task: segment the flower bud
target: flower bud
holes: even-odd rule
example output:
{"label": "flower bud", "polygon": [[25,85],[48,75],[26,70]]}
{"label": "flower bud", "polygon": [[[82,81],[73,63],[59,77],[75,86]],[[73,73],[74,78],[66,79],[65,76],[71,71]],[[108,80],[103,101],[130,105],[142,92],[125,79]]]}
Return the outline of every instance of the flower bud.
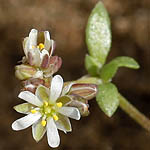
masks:
{"label": "flower bud", "polygon": [[33,77],[37,71],[36,70],[36,69],[28,65],[25,65],[21,64],[23,65],[18,65],[14,68],[16,69],[15,73],[16,77],[20,80],[23,80]]}
{"label": "flower bud", "polygon": [[58,71],[62,64],[62,59],[60,57],[56,56],[51,56],[53,57],[50,57],[49,63],[49,67],[46,69],[42,71],[44,71],[44,75],[45,77],[49,77],[53,74]]}
{"label": "flower bud", "polygon": [[71,101],[71,102],[67,104],[67,106],[74,107],[78,108],[78,109],[80,112],[82,116],[88,116],[90,112],[89,111],[88,109],[89,105],[77,100],[73,100],[75,101]]}
{"label": "flower bud", "polygon": [[97,86],[94,84],[87,84],[81,83],[79,84],[73,84],[71,88],[70,89],[69,95],[76,95],[80,96],[85,99],[88,100],[89,100],[95,97],[97,92]]}
{"label": "flower bud", "polygon": [[46,82],[42,79],[36,78],[30,78],[30,79],[23,81],[22,84],[23,87],[22,91],[29,91],[33,93],[35,93],[36,90],[39,85],[44,85],[45,83]]}

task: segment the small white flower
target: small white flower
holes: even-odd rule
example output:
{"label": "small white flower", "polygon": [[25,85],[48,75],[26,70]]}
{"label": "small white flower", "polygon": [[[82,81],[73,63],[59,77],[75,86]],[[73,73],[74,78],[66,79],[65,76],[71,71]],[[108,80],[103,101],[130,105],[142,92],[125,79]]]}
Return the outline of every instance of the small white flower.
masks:
{"label": "small white flower", "polygon": [[56,56],[52,56],[53,53],[55,48],[55,43],[54,41],[50,39],[50,35],[48,31],[39,32],[35,29],[32,29],[28,37],[24,38],[23,45],[23,47],[25,55],[22,59],[22,63],[24,64],[18,65],[16,67],[16,75],[18,79],[23,80],[31,78],[42,78],[40,79],[51,77],[54,73],[58,71],[61,66],[62,62],[62,60],[60,57]]}
{"label": "small white flower", "polygon": [[35,95],[32,93],[28,91],[24,91],[20,93],[18,97],[24,100],[29,103],[24,103],[20,105],[15,106],[14,108],[17,112],[25,114],[27,114],[26,116],[17,120],[12,123],[12,129],[15,130],[21,130],[26,128],[32,125],[32,130],[33,138],[37,141],[39,141],[44,135],[47,130],[48,145],[52,147],[58,147],[60,143],[60,138],[58,132],[58,128],[66,133],[71,131],[71,125],[68,117],[78,120],[80,119],[80,113],[78,109],[74,107],[69,107],[66,105],[70,99],[68,96],[64,96],[65,91],[63,89],[63,80],[61,76],[60,75],[56,75],[52,80],[50,89],[47,88],[41,85],[39,85],[36,91]]}
{"label": "small white flower", "polygon": [[30,33],[29,32],[29,36],[24,39],[23,44],[24,51],[26,58],[30,65],[36,66],[38,67],[43,66],[41,67],[47,68],[49,63],[49,59],[52,54],[54,50],[54,41],[50,39],[50,35],[48,31],[41,32],[37,33],[39,32],[35,29],[32,29]]}

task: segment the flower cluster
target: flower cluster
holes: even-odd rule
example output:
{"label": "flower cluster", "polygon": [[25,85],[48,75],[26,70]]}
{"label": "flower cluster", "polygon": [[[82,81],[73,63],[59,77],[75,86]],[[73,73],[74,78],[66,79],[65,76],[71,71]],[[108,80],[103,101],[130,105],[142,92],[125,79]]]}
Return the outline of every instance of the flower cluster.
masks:
{"label": "flower cluster", "polygon": [[57,56],[52,56],[55,48],[55,42],[50,39],[50,35],[48,31],[40,32],[34,29],[32,29],[28,37],[25,38],[23,42],[23,47],[25,55],[22,59],[22,64],[16,66],[16,77],[22,81],[23,86],[20,93],[18,97],[27,102],[14,107],[15,110],[20,113],[26,114],[26,116],[16,120],[12,124],[12,129],[17,131],[20,130],[25,129],[30,126],[32,126],[32,130],[33,138],[38,142],[44,135],[47,131],[47,137],[49,146],[54,148],[59,146],[60,142],[60,138],[58,133],[58,129],[66,133],[72,131],[71,124],[69,118],[79,120],[81,116],[87,116],[89,113],[88,106],[88,100],[92,99],[96,95],[97,89],[96,85],[92,84],[82,83],[78,83],[74,81],[64,83],[63,78],[59,75],[55,75],[53,78],[53,74],[57,72],[61,66],[62,62],[61,58]]}
{"label": "flower cluster", "polygon": [[43,79],[44,77],[48,77],[52,76],[55,72],[57,72],[60,67],[61,67],[62,61],[60,57],[56,56],[52,56],[53,53],[55,48],[55,43],[54,41],[50,39],[50,35],[48,31],[40,32],[38,34],[38,31],[34,29],[32,29],[28,37],[25,38],[23,42],[23,47],[25,55],[22,60],[23,64],[19,65],[16,66],[16,76],[21,80],[23,80],[31,78],[38,78]]}

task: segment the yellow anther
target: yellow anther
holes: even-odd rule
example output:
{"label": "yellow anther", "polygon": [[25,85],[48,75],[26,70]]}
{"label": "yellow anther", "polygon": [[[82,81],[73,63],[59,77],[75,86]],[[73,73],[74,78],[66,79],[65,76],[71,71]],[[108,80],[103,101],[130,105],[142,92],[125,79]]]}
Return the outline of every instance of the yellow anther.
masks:
{"label": "yellow anther", "polygon": [[44,45],[45,44],[41,43],[37,46],[40,50],[44,49]]}
{"label": "yellow anther", "polygon": [[42,120],[41,123],[43,127],[46,126],[46,121],[44,120]]}
{"label": "yellow anther", "polygon": [[58,108],[62,107],[62,103],[61,102],[57,102],[59,103],[56,103],[57,107],[60,107]]}
{"label": "yellow anther", "polygon": [[54,120],[57,121],[59,119],[57,115],[53,115]]}
{"label": "yellow anther", "polygon": [[35,46],[32,46],[32,48],[35,48]]}
{"label": "yellow anther", "polygon": [[44,103],[45,106],[48,106],[48,102],[46,100]]}
{"label": "yellow anther", "polygon": [[31,113],[35,114],[37,112],[34,108],[32,111],[31,109]]}

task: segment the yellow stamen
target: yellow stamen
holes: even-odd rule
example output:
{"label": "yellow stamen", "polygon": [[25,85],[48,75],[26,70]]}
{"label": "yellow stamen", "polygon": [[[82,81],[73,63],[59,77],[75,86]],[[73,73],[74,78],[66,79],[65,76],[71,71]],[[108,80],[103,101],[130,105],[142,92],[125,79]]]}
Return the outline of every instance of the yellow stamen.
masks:
{"label": "yellow stamen", "polygon": [[60,107],[58,108],[62,107],[62,103],[61,102],[57,102],[59,103],[56,103],[57,107]]}
{"label": "yellow stamen", "polygon": [[44,45],[45,44],[41,43],[37,46],[40,50],[44,49]]}
{"label": "yellow stamen", "polygon": [[46,100],[44,103],[45,106],[48,106],[48,102]]}
{"label": "yellow stamen", "polygon": [[32,48],[35,48],[35,46],[32,46]]}
{"label": "yellow stamen", "polygon": [[41,123],[43,127],[46,126],[46,121],[44,120],[42,120]]}
{"label": "yellow stamen", "polygon": [[57,115],[53,115],[54,120],[57,121],[59,119]]}
{"label": "yellow stamen", "polygon": [[35,114],[37,112],[34,108],[32,111],[31,109],[31,113]]}

